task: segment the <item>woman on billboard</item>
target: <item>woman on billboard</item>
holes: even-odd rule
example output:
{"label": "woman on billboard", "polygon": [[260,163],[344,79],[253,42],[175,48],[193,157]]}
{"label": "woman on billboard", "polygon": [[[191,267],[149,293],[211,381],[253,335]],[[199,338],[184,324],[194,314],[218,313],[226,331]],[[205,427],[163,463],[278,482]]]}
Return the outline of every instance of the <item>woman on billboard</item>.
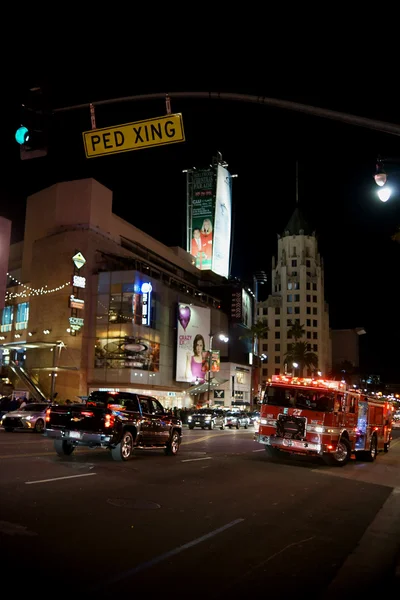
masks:
{"label": "woman on billboard", "polygon": [[205,218],[202,225],[200,235],[201,233],[201,238],[202,250],[205,255],[203,262],[203,268],[206,266],[211,269],[212,254],[213,232],[212,222],[209,218]]}
{"label": "woman on billboard", "polygon": [[203,337],[201,334],[197,334],[194,338],[193,343],[193,352],[187,352],[186,373],[186,377],[187,381],[193,382],[204,383],[205,379],[205,374],[202,370],[203,357],[203,353],[205,350],[205,342]]}

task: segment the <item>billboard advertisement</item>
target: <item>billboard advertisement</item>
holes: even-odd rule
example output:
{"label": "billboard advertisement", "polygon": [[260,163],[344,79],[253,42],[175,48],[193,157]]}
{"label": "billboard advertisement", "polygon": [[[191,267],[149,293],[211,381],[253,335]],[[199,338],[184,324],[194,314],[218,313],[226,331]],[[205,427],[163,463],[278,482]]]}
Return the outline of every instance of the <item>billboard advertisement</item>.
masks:
{"label": "billboard advertisement", "polygon": [[193,170],[188,173],[187,222],[188,229],[187,244],[187,251],[193,256],[196,267],[202,270],[211,270],[224,277],[229,277],[230,263],[231,230],[232,216],[232,195],[231,176],[227,169],[214,158],[212,167],[205,169]]}
{"label": "billboard advertisement", "polygon": [[208,308],[200,307],[183,303],[178,303],[177,343],[176,370],[176,381],[179,381],[196,384],[205,382],[207,374],[204,370],[204,360],[209,343],[209,338],[211,322],[211,310]]}
{"label": "billboard advertisement", "polygon": [[191,208],[191,214],[189,219],[190,235],[190,248],[187,249],[195,259],[195,266],[201,270],[210,270],[212,267],[212,255],[213,233],[215,206],[215,173],[214,169],[207,169],[193,172],[191,182],[188,201]]}
{"label": "billboard advertisement", "polygon": [[243,325],[250,329],[251,329],[253,321],[253,317],[252,313],[253,313],[252,307],[253,305],[252,298],[248,292],[243,288],[242,291],[242,321]]}
{"label": "billboard advertisement", "polygon": [[108,338],[100,338],[96,340],[95,351],[95,368],[123,369],[127,368],[132,369],[137,369],[154,372],[159,372],[160,354],[160,343],[140,338],[125,336],[126,337]]}
{"label": "billboard advertisement", "polygon": [[217,181],[215,207],[215,215],[213,236],[214,238],[213,244],[212,269],[218,275],[228,278],[230,269],[231,221],[232,223],[232,180],[230,174],[226,168],[219,165],[217,167]]}

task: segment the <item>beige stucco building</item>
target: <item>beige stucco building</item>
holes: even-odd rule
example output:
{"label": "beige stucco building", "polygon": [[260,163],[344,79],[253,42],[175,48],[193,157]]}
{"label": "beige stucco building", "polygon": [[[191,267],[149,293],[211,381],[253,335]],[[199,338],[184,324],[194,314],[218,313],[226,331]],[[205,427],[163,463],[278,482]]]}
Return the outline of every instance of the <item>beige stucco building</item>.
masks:
{"label": "beige stucco building", "polygon": [[[192,256],[183,249],[168,247],[112,213],[112,192],[92,178],[55,184],[27,198],[24,241],[10,247],[9,284],[0,330],[0,350],[3,367],[14,362],[23,366],[48,398],[51,394],[52,385],[61,400],[87,395],[91,390],[104,388],[151,393],[160,399],[165,406],[192,405],[194,397],[188,395],[189,383],[176,380],[177,340],[177,308],[180,303],[209,309],[209,326],[206,333],[229,330],[228,317],[221,309],[219,299],[213,296],[212,286],[221,283],[221,278],[211,272],[200,272],[194,265]],[[231,390],[230,364],[226,362],[218,375],[228,405],[234,395]],[[145,322],[143,283],[151,284],[151,321]],[[247,368],[246,377],[239,386],[243,398],[249,399],[251,384],[251,369]],[[212,349],[221,351],[221,362],[228,358],[228,344],[221,344],[215,338]],[[149,349],[141,363],[131,357],[145,345]],[[73,257],[80,252],[86,262],[79,269],[74,265]],[[79,287],[73,285],[74,274],[81,278]]]}
{"label": "beige stucco building", "polygon": [[[268,319],[269,332],[268,337],[260,341],[260,351],[269,357],[263,362],[262,375],[263,382],[273,375],[292,371],[292,365],[287,365],[285,356],[294,340],[290,338],[288,332],[294,320],[305,326],[305,335],[302,341],[307,341],[307,349],[317,355],[319,369],[325,377],[331,369],[331,343],[329,329],[329,313],[324,294],[324,271],[323,260],[319,254],[316,236],[303,217],[297,206],[282,235],[278,237],[278,247],[277,258],[272,258],[272,292],[266,301],[258,302],[258,319]],[[304,376],[311,375],[305,371]]]}

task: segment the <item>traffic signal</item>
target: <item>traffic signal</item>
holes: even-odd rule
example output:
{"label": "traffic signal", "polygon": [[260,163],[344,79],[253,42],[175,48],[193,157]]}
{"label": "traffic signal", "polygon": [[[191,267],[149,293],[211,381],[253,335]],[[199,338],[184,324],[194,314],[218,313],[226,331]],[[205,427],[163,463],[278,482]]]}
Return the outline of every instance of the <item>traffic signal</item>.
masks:
{"label": "traffic signal", "polygon": [[47,155],[48,135],[50,112],[45,105],[44,97],[41,88],[36,87],[30,89],[26,95],[24,102],[21,106],[21,117],[20,124],[17,128],[15,134],[15,140],[20,146],[20,154],[21,160],[43,157]]}

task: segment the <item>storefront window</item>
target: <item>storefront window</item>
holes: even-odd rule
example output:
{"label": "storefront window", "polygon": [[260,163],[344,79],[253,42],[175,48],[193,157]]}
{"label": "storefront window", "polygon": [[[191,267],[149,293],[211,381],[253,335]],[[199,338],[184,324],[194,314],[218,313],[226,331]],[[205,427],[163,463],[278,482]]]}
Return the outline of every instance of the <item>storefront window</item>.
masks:
{"label": "storefront window", "polygon": [[25,302],[17,305],[17,309],[16,322],[15,328],[16,330],[20,330],[27,329],[28,325],[29,315],[29,302]]}
{"label": "storefront window", "polygon": [[12,325],[14,313],[14,306],[7,306],[3,309],[2,316],[2,320],[0,328],[1,332],[8,332],[12,330]]}

